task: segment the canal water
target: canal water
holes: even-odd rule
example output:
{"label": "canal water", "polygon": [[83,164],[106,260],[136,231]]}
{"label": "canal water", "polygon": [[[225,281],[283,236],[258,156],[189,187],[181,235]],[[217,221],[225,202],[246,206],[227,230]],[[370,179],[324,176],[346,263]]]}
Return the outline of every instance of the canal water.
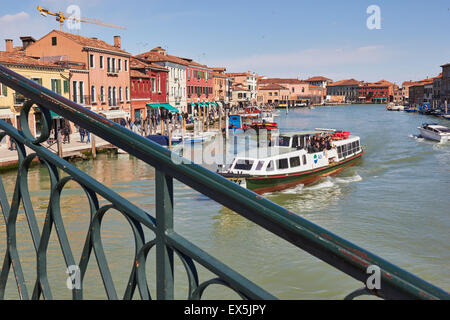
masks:
{"label": "canal water", "polygon": [[[446,121],[416,114],[386,111],[382,105],[353,105],[296,109],[291,109],[287,115],[283,109],[277,120],[282,132],[319,128],[343,129],[361,137],[361,142],[366,152],[361,161],[333,177],[327,177],[310,186],[301,186],[264,196],[282,206],[418,276],[448,291],[450,286],[450,143],[441,144],[421,139],[417,127],[425,122],[450,123]],[[348,276],[264,230],[258,226],[176,181],[174,188],[175,209],[175,229],[186,238],[280,299],[340,299],[363,285]],[[76,166],[153,215],[155,208],[154,169],[129,155],[115,155],[101,154],[96,161],[75,161]],[[123,295],[133,261],[134,243],[132,232],[124,218],[117,211],[105,216],[102,226],[102,241],[119,296]],[[65,225],[77,262],[83,246],[89,219],[86,198],[74,182],[64,189],[61,205]],[[48,272],[55,299],[69,299],[72,293],[66,287],[67,274],[54,229],[48,251]],[[17,222],[18,246],[29,292],[33,289],[35,275],[35,255],[26,219],[22,212]],[[28,180],[35,211],[41,227],[45,216],[49,192],[48,174],[44,168],[36,167],[30,170]],[[85,299],[102,299],[106,297],[93,253],[84,282]],[[186,275],[180,261],[176,259],[175,282],[177,299],[185,299],[188,285]],[[234,299],[239,297],[228,289],[213,285],[205,293],[204,299]],[[155,274],[154,253],[150,253],[147,264],[147,277],[153,297],[155,297]],[[15,184],[15,173],[3,173],[2,177],[10,198]],[[6,298],[13,299],[18,297],[12,272],[8,281]],[[2,221],[0,225],[0,257],[5,257],[5,229]],[[199,266],[201,282],[213,278],[211,274]]]}

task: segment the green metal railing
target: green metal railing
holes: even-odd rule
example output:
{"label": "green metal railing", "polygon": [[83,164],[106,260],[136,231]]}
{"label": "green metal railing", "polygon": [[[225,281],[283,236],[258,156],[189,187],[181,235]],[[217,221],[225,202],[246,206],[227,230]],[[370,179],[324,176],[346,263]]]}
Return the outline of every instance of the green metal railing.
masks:
{"label": "green metal railing", "polygon": [[[156,299],[174,299],[174,254],[180,258],[186,270],[189,283],[188,299],[201,299],[206,288],[213,284],[223,285],[233,290],[245,299],[275,299],[275,297],[216,259],[178,234],[173,225],[174,210],[173,178],[181,182],[250,220],[301,249],[326,262],[364,284],[364,288],[350,293],[346,298],[369,294],[388,299],[449,299],[450,295],[443,290],[413,275],[369,252],[345,240],[252,192],[241,187],[200,166],[188,161],[172,161],[177,157],[168,150],[130,131],[0,65],[0,81],[27,98],[20,115],[22,132],[0,119],[0,139],[7,135],[16,142],[19,164],[15,188],[11,204],[8,202],[3,184],[0,177],[0,203],[6,226],[7,249],[0,275],[0,299],[4,298],[7,279],[10,271],[14,272],[20,297],[24,299],[53,299],[47,275],[47,251],[51,230],[55,228],[67,267],[77,265],[81,275],[81,287],[72,289],[73,299],[83,299],[83,279],[93,251],[108,299],[119,299],[100,239],[100,229],[103,216],[113,209],[118,210],[127,220],[133,231],[135,243],[134,263],[123,299],[132,299],[137,289],[142,299],[151,299],[145,272],[146,259],[151,249],[156,249]],[[51,111],[56,113],[120,148],[155,168],[156,202],[156,216],[152,216],[41,145],[50,137]],[[60,195],[66,184],[73,180],[81,186],[89,200],[91,220],[80,261],[75,262],[61,216],[60,205]],[[44,225],[40,232],[34,213],[28,189],[27,175],[31,162],[37,157],[44,164],[50,174],[51,192]],[[20,204],[22,203],[28,222],[36,253],[36,279],[31,296],[27,291],[17,247],[16,222]],[[33,137],[28,126],[28,115],[33,105],[37,105],[43,116],[42,134],[37,138]],[[368,277],[367,268],[373,265],[378,266],[381,272],[381,288],[370,290],[365,286]],[[197,264],[214,273],[216,278],[201,282],[197,271]],[[153,232],[154,239],[146,239],[144,235],[145,227]],[[110,203],[100,207],[98,196],[100,196]],[[68,177],[60,178],[58,168],[67,173]],[[34,152],[27,155],[25,147]]]}

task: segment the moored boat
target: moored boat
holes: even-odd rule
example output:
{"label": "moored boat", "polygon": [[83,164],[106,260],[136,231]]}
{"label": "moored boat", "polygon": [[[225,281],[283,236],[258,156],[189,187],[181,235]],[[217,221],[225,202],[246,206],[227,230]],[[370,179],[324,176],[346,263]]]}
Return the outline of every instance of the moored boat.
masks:
{"label": "moored boat", "polygon": [[447,127],[442,125],[434,124],[424,124],[420,127],[418,127],[422,137],[428,139],[440,142],[446,142],[450,141],[450,128]]}
{"label": "moored boat", "polygon": [[[352,136],[341,130],[337,136],[335,132],[309,131],[290,134],[283,134],[279,136],[277,145],[268,148],[264,150],[256,150],[250,153],[237,155],[228,169],[219,168],[218,173],[242,186],[260,194],[268,192],[279,191],[301,184],[306,185],[311,183],[322,177],[334,174],[351,165],[361,158],[363,153],[358,136]],[[328,148],[312,149],[308,142],[314,136],[319,136],[331,137],[331,144]]]}

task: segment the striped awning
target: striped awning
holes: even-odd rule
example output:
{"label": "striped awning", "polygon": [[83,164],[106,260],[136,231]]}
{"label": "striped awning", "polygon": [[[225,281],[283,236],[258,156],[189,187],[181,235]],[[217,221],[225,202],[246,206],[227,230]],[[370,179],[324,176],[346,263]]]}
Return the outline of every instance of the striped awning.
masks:
{"label": "striped awning", "polygon": [[166,103],[162,104],[147,104],[147,106],[154,108],[163,108],[171,112],[174,112],[179,113],[179,110],[171,105]]}
{"label": "striped awning", "polygon": [[0,119],[10,119],[15,117],[15,114],[11,111],[9,107],[5,108],[1,108],[0,106]]}

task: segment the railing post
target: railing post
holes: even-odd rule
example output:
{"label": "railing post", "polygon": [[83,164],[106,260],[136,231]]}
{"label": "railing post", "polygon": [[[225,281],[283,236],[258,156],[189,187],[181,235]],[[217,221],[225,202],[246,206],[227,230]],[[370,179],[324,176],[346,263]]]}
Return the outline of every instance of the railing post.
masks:
{"label": "railing post", "polygon": [[173,250],[166,246],[166,232],[173,229],[173,178],[168,176],[163,172],[157,169],[155,178],[156,182],[156,218],[157,222],[156,239],[156,265],[157,287],[157,300],[174,300],[174,283],[173,260]]}

